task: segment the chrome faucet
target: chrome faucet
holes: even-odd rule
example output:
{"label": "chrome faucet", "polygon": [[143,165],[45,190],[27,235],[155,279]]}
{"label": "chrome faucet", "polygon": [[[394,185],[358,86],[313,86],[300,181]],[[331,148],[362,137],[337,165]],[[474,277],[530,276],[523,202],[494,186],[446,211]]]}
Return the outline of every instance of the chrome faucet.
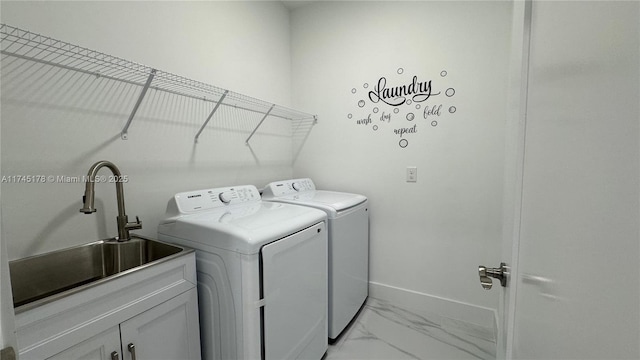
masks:
{"label": "chrome faucet", "polygon": [[86,183],[85,193],[83,197],[83,208],[79,211],[89,215],[97,211],[94,207],[95,183],[95,179],[98,171],[103,167],[107,167],[112,171],[116,185],[116,191],[118,211],[117,221],[118,231],[118,241],[125,241],[130,240],[129,230],[142,229],[142,225],[138,217],[136,215],[136,222],[128,222],[128,218],[125,212],[124,193],[123,191],[122,176],[118,168],[113,163],[103,160],[92,165],[88,172]]}

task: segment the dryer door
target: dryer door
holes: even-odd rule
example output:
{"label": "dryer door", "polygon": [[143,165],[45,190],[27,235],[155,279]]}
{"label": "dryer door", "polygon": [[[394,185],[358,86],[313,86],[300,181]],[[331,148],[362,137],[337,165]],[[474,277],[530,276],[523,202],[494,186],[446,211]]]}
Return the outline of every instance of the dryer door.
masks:
{"label": "dryer door", "polygon": [[263,315],[263,349],[264,359],[271,360],[306,358],[304,359],[321,359],[327,349],[327,311],[328,301],[327,254],[328,250],[327,233],[324,222],[322,222],[282,239],[263,246],[261,250],[262,270],[262,290],[264,302]]}

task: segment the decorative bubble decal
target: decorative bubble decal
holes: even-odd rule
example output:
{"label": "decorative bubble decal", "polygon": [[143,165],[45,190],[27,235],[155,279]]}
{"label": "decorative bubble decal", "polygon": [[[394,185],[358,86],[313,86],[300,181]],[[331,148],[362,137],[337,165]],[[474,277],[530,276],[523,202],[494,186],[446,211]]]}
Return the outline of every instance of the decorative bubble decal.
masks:
{"label": "decorative bubble decal", "polygon": [[376,81],[361,82],[364,93],[359,93],[355,87],[351,89],[356,111],[349,113],[348,119],[358,125],[369,126],[375,131],[385,132],[389,131],[399,137],[398,146],[403,149],[408,147],[410,140],[421,139],[419,134],[430,128],[444,129],[449,118],[456,116],[457,108],[454,102],[455,89],[452,82],[455,76],[450,76],[447,70],[441,69],[431,76],[427,75],[413,75],[406,73],[404,67],[398,67],[395,74],[378,76]]}

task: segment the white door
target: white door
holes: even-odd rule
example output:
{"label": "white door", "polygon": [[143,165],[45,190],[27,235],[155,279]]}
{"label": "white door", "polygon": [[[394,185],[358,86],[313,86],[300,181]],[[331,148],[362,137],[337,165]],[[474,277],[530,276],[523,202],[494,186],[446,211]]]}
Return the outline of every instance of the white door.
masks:
{"label": "white door", "polygon": [[328,346],[327,308],[328,304],[328,245],[326,228],[324,222],[264,246],[261,250],[262,272],[262,295],[264,300],[263,317],[263,359],[270,360],[299,359],[321,359]]}
{"label": "white door", "polygon": [[[505,326],[502,354],[508,358],[567,359],[640,358],[640,30],[640,1],[598,1],[548,2],[540,1],[527,4],[515,2],[514,7],[524,12],[523,71],[520,80],[524,90],[520,99],[521,122],[511,134],[516,136],[515,175],[512,179],[513,226],[505,230],[505,257],[512,264],[510,284],[505,290],[501,312]],[[509,230],[515,245],[510,249]]]}

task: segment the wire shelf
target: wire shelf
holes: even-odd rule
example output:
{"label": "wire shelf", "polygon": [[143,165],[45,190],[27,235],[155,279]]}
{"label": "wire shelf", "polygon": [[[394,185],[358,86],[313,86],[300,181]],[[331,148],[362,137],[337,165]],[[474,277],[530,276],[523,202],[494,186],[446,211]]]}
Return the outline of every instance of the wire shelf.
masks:
{"label": "wire shelf", "polygon": [[[271,103],[255,98],[157,69],[114,56],[62,41],[5,24],[0,24],[0,50],[3,66],[10,65],[12,61],[25,60],[56,67],[139,86],[143,89],[122,132],[122,138],[127,140],[127,130],[147,92],[150,89],[201,100],[207,102],[215,103],[215,107],[195,137],[196,142],[200,134],[214,114],[219,106],[233,107],[239,110],[264,114],[262,120],[247,139],[247,143],[265,119],[271,116],[292,121],[315,124],[318,120],[314,115]],[[293,124],[294,128],[300,124]]]}

